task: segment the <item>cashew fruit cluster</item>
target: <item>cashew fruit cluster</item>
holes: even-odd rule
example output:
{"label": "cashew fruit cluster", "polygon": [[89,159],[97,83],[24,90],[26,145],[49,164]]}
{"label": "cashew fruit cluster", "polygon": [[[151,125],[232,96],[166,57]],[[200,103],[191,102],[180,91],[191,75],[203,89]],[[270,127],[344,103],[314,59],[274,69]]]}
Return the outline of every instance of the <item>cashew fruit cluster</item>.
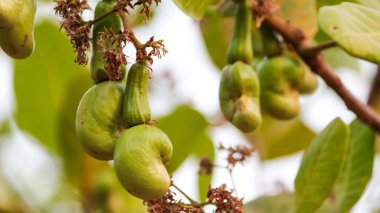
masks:
{"label": "cashew fruit cluster", "polygon": [[252,16],[248,2],[244,0],[237,3],[235,26],[232,40],[227,52],[227,57],[229,65],[225,66],[222,72],[219,90],[219,97],[220,107],[224,117],[243,132],[251,132],[258,128],[262,120],[260,109],[260,87],[257,75],[250,64],[253,58],[251,35]]}
{"label": "cashew fruit cluster", "polygon": [[270,58],[261,62],[258,66],[258,72],[261,88],[260,100],[263,107],[269,114],[279,119],[290,119],[297,116],[300,110],[299,97],[300,93],[312,93],[317,87],[317,80],[315,75],[299,60],[293,56],[287,55],[283,55]]}
{"label": "cashew fruit cluster", "polygon": [[11,57],[18,59],[23,59],[29,56],[33,52],[34,48],[34,21],[36,10],[36,5],[34,0],[0,0],[0,47]]}
{"label": "cashew fruit cluster", "polygon": [[150,71],[146,61],[138,61],[129,69],[126,85],[119,81],[114,81],[108,80],[100,82],[88,90],[82,98],[78,107],[76,118],[76,130],[77,136],[84,150],[93,157],[100,160],[114,160],[115,171],[123,187],[131,194],[143,200],[154,200],[163,196],[167,191],[171,182],[166,167],[172,156],[173,148],[170,140],[164,132],[155,126],[148,124],[150,120],[150,109],[147,96]]}
{"label": "cashew fruit cluster", "polygon": [[[109,72],[105,68],[105,64],[100,52],[101,50],[97,43],[101,36],[101,34],[106,28],[112,30],[113,33],[118,33],[121,29],[120,19],[116,13],[113,13],[95,23],[92,30],[93,34],[92,44],[93,52],[90,64],[91,76],[94,82],[97,83],[104,81],[110,80],[110,76]],[[113,0],[101,0],[97,5],[95,9],[95,19],[96,19],[113,10],[117,2]],[[122,78],[116,80],[121,80],[125,75],[126,69],[124,65],[121,68]],[[114,45],[109,41],[107,41],[104,48],[110,48]]]}

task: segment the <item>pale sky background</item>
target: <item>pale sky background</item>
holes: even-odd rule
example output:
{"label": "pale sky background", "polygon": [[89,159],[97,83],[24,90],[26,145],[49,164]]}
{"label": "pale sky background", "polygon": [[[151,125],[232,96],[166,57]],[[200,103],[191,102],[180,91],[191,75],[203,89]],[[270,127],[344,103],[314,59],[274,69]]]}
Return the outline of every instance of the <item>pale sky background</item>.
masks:
{"label": "pale sky background", "polygon": [[[155,60],[152,87],[157,89],[149,96],[153,116],[158,117],[170,112],[178,102],[189,102],[210,119],[219,112],[218,91],[220,73],[208,57],[197,22],[185,15],[170,1],[162,1],[156,12],[156,16],[150,23],[148,27],[136,29],[136,35],[144,41],[153,35],[158,39],[164,39],[169,52],[162,60]],[[17,130],[0,151],[0,163],[5,171],[0,171],[19,191],[24,193],[30,203],[42,203],[49,199],[54,192],[54,187],[60,180],[61,162],[53,157],[48,155],[38,143],[30,136]],[[300,161],[302,154],[298,154],[262,163],[256,155],[242,166],[237,166],[234,172],[234,176],[239,196],[243,196],[246,202],[265,194],[278,194],[277,182],[282,182],[287,189],[294,190],[293,183]],[[320,131],[333,119],[339,115],[347,124],[354,118],[337,96],[320,81],[319,89],[312,96],[302,97],[303,110],[301,116],[308,126],[316,131]],[[0,121],[9,116],[16,106],[13,95],[12,74],[13,65],[9,57],[0,51]],[[372,64],[361,62],[361,71],[337,72],[355,96],[365,102],[375,72]],[[196,182],[198,162],[190,157],[174,175],[174,182],[193,197],[197,197],[197,189]],[[370,186],[353,212],[369,212],[380,199],[380,159],[377,158],[374,168],[374,174]],[[227,124],[210,132],[215,143],[222,142],[226,145],[245,144],[245,140],[232,125]],[[56,20],[51,4],[39,4],[36,22],[47,17]],[[225,182],[231,187],[231,182],[227,172],[216,168],[212,185],[218,186]],[[169,89],[168,82],[156,80],[163,76],[168,71],[176,82],[176,86],[174,90]],[[224,155],[217,155],[216,163],[221,165],[225,164]],[[133,49],[127,47],[126,52],[133,56]],[[179,96],[179,100],[167,99],[172,96]],[[85,14],[90,19],[93,14],[89,12]],[[17,129],[17,125],[13,122],[13,128]],[[91,6],[95,7],[93,0]]]}

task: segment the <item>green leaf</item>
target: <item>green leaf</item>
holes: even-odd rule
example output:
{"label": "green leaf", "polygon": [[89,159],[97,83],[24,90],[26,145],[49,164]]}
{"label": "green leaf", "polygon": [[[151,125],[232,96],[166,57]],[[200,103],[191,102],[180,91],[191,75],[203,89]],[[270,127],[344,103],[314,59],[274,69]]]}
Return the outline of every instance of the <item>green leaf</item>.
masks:
{"label": "green leaf", "polygon": [[[281,194],[269,196],[263,196],[256,199],[244,205],[244,212],[255,213],[294,213],[295,211],[294,195],[290,193],[283,193]],[[321,208],[315,213],[322,213],[331,212],[332,207],[328,204],[321,206]]]}
{"label": "green leaf", "polygon": [[[333,47],[335,48],[330,48],[323,51],[322,53],[328,62],[329,65],[334,69],[345,67],[345,68],[349,68],[356,71],[360,69],[359,68],[358,59],[350,55],[340,48],[338,47]],[[314,39],[318,43],[326,42],[327,41],[331,41],[331,37],[330,39],[324,32],[320,30],[316,35]]]}
{"label": "green leaf", "polygon": [[341,46],[346,52],[356,57],[376,63],[380,63],[380,52],[378,51],[380,48],[380,25],[378,24],[380,21],[380,11],[357,4],[351,3],[343,3],[339,5],[322,7],[319,12],[318,19],[321,29]]}
{"label": "green leaf", "polygon": [[[277,120],[269,116],[263,116],[263,121],[261,126],[259,130],[255,133],[246,135],[250,143],[254,144],[257,148],[259,152],[261,160],[267,160],[282,156],[291,154],[302,150],[306,148],[315,137],[315,133],[311,130],[298,118],[286,121]],[[273,134],[274,131],[277,134]]]}
{"label": "green leaf", "polygon": [[300,168],[295,180],[295,188],[297,212],[307,213],[308,212],[315,212],[322,204],[330,192],[342,166],[349,141],[349,128],[338,118],[330,123],[317,137],[306,150],[303,156]]}
{"label": "green leaf", "polygon": [[196,19],[201,19],[208,8],[208,7],[217,3],[221,1],[219,0],[173,0],[173,1],[177,6],[180,9],[186,14]]}
{"label": "green leaf", "polygon": [[79,73],[69,82],[67,82],[67,87],[63,97],[64,97],[61,110],[58,115],[57,125],[58,131],[58,141],[57,148],[59,149],[59,153],[64,160],[64,167],[69,180],[73,183],[77,182],[82,172],[82,166],[79,162],[84,158],[82,157],[86,154],[82,148],[76,136],[75,122],[76,116],[76,111],[82,96],[92,85],[92,81],[87,72],[85,73]]}
{"label": "green leaf", "polygon": [[[35,35],[36,47],[34,52],[27,60],[15,60],[14,84],[17,106],[15,117],[19,127],[33,135],[42,143],[52,151],[57,153],[57,146],[59,139],[61,113],[66,105],[66,95],[68,90],[78,87],[70,83],[78,76],[89,75],[85,68],[74,63],[75,55],[68,39],[63,32],[59,31],[59,26],[45,20],[35,28]],[[70,95],[77,96],[76,91],[72,91]]]}
{"label": "green leaf", "polygon": [[167,134],[171,141],[173,145],[173,156],[168,167],[169,173],[173,173],[186,159],[193,151],[197,144],[197,140],[199,140],[200,135],[204,134],[205,131],[209,124],[205,118],[202,114],[186,105],[181,105],[176,108],[172,113],[160,119],[156,126],[162,130]]}
{"label": "green leaf", "polygon": [[218,7],[211,7],[206,13],[203,19],[199,22],[201,31],[205,45],[212,61],[221,71],[227,63],[227,59],[226,54],[230,41],[231,41],[234,23],[234,17],[224,17],[219,11]]}
{"label": "green leaf", "polygon": [[[198,160],[200,160],[200,158],[205,157],[209,158],[212,163],[213,163],[215,158],[215,154],[214,145],[209,135],[204,132],[199,138],[196,143],[193,149],[193,151]],[[207,194],[209,185],[211,184],[212,176],[198,175],[198,185],[199,199],[201,202],[205,202],[207,198]]]}
{"label": "green leaf", "polygon": [[319,8],[323,6],[331,5],[335,5],[339,4],[343,2],[346,2],[359,3],[360,0],[318,0],[316,1],[317,5],[317,8]]}
{"label": "green leaf", "polygon": [[369,127],[357,119],[350,124],[350,133],[351,131],[348,153],[347,157],[344,163],[343,169],[339,177],[335,187],[335,195],[337,202],[337,206],[336,211],[341,213],[348,212],[359,199],[364,191],[371,177],[375,153],[375,132]]}
{"label": "green leaf", "polygon": [[303,31],[308,38],[313,38],[318,29],[317,18],[317,13],[315,0],[274,0],[280,5],[280,9],[278,12],[280,16],[288,21],[292,25],[298,27],[303,30]]}

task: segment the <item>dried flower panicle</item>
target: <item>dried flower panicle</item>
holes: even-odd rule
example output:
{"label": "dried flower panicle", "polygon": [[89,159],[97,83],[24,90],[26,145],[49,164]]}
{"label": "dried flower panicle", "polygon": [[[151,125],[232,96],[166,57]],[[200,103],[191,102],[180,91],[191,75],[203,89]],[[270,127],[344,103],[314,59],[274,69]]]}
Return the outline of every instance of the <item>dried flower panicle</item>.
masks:
{"label": "dried flower panicle", "polygon": [[87,1],[88,0],[56,0],[56,6],[54,7],[55,13],[59,15],[63,19],[61,23],[61,28],[64,28],[67,34],[70,38],[70,41],[74,49],[77,54],[76,60],[75,61],[80,64],[87,64],[88,58],[87,60],[86,52],[90,47],[90,28],[87,22],[83,21],[82,16],[84,10],[91,9]]}
{"label": "dried flower panicle", "polygon": [[[122,69],[122,65],[126,65],[127,63],[126,55],[123,53],[123,49],[129,40],[129,39],[124,32],[120,32],[116,35],[111,29],[104,28],[106,29],[100,33],[100,37],[96,44],[100,47],[100,53],[105,62],[105,69],[109,72],[111,80],[119,80],[123,77],[121,69]],[[106,42],[111,44],[111,48],[106,48]]]}
{"label": "dried flower panicle", "polygon": [[209,187],[209,190],[207,195],[208,201],[209,202],[216,206],[216,208],[215,212],[218,213],[223,213],[227,212],[236,213],[242,213],[243,211],[243,198],[238,198],[232,195],[232,191],[228,190],[225,184],[224,184],[219,187],[215,188],[213,188]]}
{"label": "dried flower panicle", "polygon": [[150,10],[151,5],[154,3],[156,4],[156,6],[162,1],[160,0],[139,0],[134,4],[137,5],[141,5],[143,6],[142,10],[137,14],[142,15],[146,16],[145,17],[145,21],[146,23],[148,19],[149,19],[151,11]]}
{"label": "dried flower panicle", "polygon": [[250,147],[239,145],[238,145],[235,147],[224,147],[221,143],[219,146],[219,150],[224,150],[228,152],[228,155],[227,160],[229,165],[233,167],[238,163],[242,163],[256,151],[255,149]]}
{"label": "dried flower panicle", "polygon": [[160,59],[168,53],[168,51],[165,46],[162,39],[160,40],[155,41],[154,38],[154,36],[152,36],[144,45],[145,47],[149,47],[152,49],[147,55],[147,59],[151,65],[152,63],[153,65],[153,59],[152,57],[154,56]]}
{"label": "dried flower panicle", "polygon": [[176,200],[175,197],[175,193],[173,192],[169,189],[169,190],[164,196],[157,200],[153,201],[144,201],[144,206],[145,204],[148,208],[147,207],[148,212],[153,213],[202,213],[204,212],[202,208],[196,206],[188,205],[184,204],[181,200]]}
{"label": "dried flower panicle", "polygon": [[200,170],[199,170],[198,174],[204,176],[208,176],[212,174],[214,165],[213,164],[209,158],[205,156],[203,157],[201,157],[199,165],[200,166]]}

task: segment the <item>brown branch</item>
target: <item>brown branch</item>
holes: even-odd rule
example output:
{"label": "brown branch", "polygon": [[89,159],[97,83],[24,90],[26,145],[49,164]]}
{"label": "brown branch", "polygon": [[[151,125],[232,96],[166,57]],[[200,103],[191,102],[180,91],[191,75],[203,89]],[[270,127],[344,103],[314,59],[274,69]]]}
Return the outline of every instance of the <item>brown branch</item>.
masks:
{"label": "brown branch", "polygon": [[377,68],[377,72],[373,82],[372,85],[369,96],[368,101],[368,105],[374,108],[379,107],[380,105],[380,65],[378,65]]}
{"label": "brown branch", "polygon": [[89,26],[87,27],[90,27],[94,24],[103,19],[107,17],[113,13],[117,11],[114,9],[110,11],[95,19],[88,21],[87,25]]}
{"label": "brown branch", "polygon": [[300,51],[302,55],[308,56],[317,54],[324,50],[332,47],[336,47],[337,45],[338,44],[334,41],[326,41],[328,42],[321,43],[317,45],[311,47],[307,47],[298,51]]}
{"label": "brown branch", "polygon": [[129,23],[128,18],[128,14],[124,12],[123,11],[120,15],[123,24],[124,30],[128,32],[128,35],[131,40],[132,43],[135,47],[137,52],[136,55],[140,51],[146,54],[147,54],[145,49],[146,47],[139,41],[135,35],[133,30]]}
{"label": "brown branch", "polygon": [[[345,86],[337,75],[333,71],[320,52],[316,52],[313,54],[304,54],[301,50],[309,49],[313,49],[311,42],[300,29],[290,25],[290,24],[276,15],[272,14],[267,4],[258,4],[256,0],[252,0],[253,4],[252,10],[255,15],[259,17],[265,17],[264,22],[266,23],[283,36],[283,37],[288,43],[292,44],[294,48],[313,72],[319,75],[326,83],[332,89],[339,95],[346,105],[348,109],[355,113],[359,119],[366,123],[380,133],[380,116],[370,107],[356,98],[352,94]],[[266,0],[268,3],[270,0]]]}

